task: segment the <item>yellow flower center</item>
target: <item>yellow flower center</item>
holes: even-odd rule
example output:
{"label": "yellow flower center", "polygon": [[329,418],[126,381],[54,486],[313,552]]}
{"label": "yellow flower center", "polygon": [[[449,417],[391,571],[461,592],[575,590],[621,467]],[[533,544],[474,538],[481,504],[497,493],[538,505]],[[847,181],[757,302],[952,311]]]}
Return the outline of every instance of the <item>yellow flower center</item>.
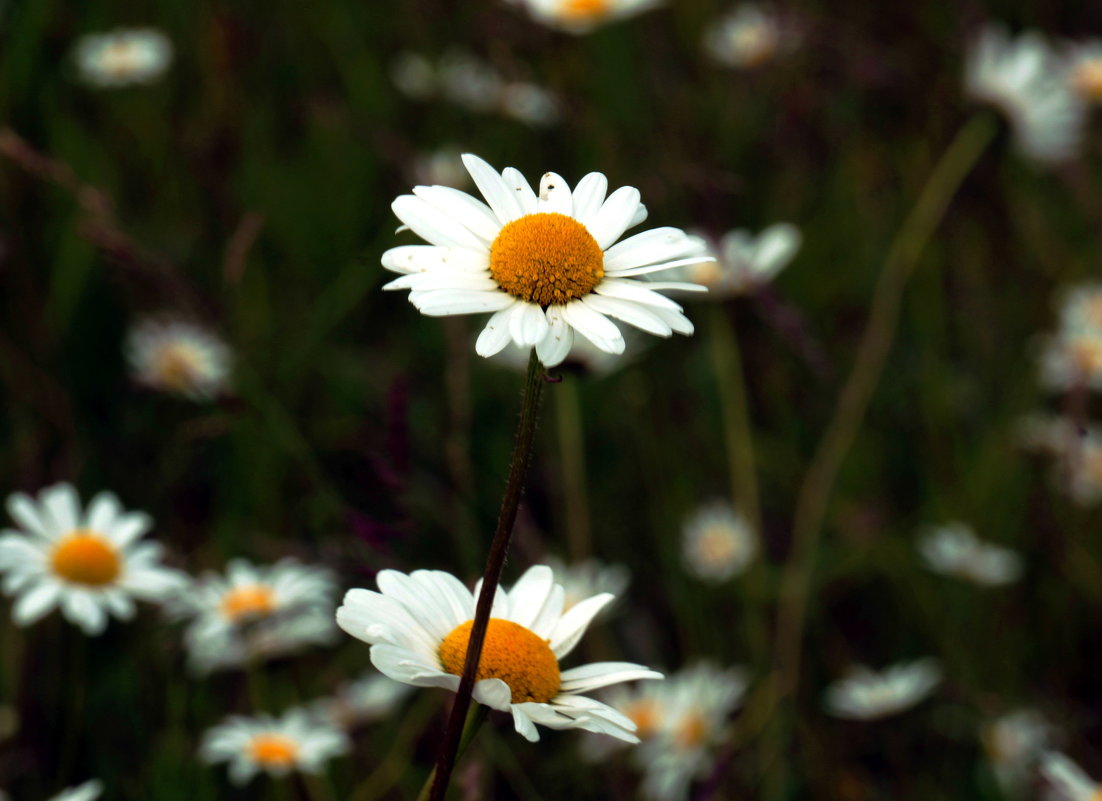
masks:
{"label": "yellow flower center", "polygon": [[198,356],[192,348],[177,344],[163,346],[155,357],[155,372],[160,383],[166,388],[178,391],[185,391],[192,386],[199,371]]}
{"label": "yellow flower center", "polygon": [[696,545],[697,552],[707,562],[717,564],[725,564],[729,562],[736,556],[737,548],[736,539],[728,528],[721,526],[713,526],[704,530],[700,535]]}
{"label": "yellow flower center", "polygon": [[117,76],[124,76],[136,68],[140,50],[137,45],[129,40],[111,43],[101,54],[103,68],[108,72]]}
{"label": "yellow flower center", "polygon": [[256,762],[267,767],[287,767],[293,765],[296,761],[299,749],[298,744],[291,739],[282,735],[271,733],[257,735],[251,742],[249,748],[251,755]]}
{"label": "yellow flower center", "polygon": [[1094,59],[1084,62],[1073,71],[1072,80],[1075,88],[1087,101],[1102,102],[1102,59]]}
{"label": "yellow flower center", "polygon": [[98,587],[110,584],[119,576],[121,566],[117,550],[112,544],[96,532],[78,528],[56,545],[51,555],[51,567],[56,574],[67,581],[92,587]]}
{"label": "yellow flower center", "polygon": [[238,621],[245,618],[262,617],[271,613],[275,608],[276,604],[273,590],[269,587],[262,585],[248,585],[237,587],[227,592],[224,596],[221,603],[221,611],[224,616],[232,621]]}
{"label": "yellow flower center", "polygon": [[503,290],[514,296],[541,306],[562,305],[585,296],[598,285],[604,275],[602,250],[585,226],[571,217],[557,213],[539,213],[524,216],[505,225],[491,245],[490,258],[490,273]]}
{"label": "yellow flower center", "polygon": [[1073,361],[1081,372],[1086,375],[1091,375],[1102,370],[1102,338],[1091,336],[1073,339],[1070,344]]}
{"label": "yellow flower center", "polygon": [[561,5],[560,10],[563,17],[574,20],[592,20],[601,18],[608,13],[610,4],[608,0],[565,0]]}
{"label": "yellow flower center", "polygon": [[702,744],[710,731],[706,720],[701,714],[691,713],[679,725],[675,733],[675,740],[678,745],[684,748],[691,748]]}
{"label": "yellow flower center", "polygon": [[[499,678],[510,687],[512,703],[535,702],[546,703],[557,695],[560,687],[560,674],[558,662],[547,640],[542,639],[525,627],[508,620],[492,618],[489,622],[477,673],[475,679]],[[462,675],[473,620],[458,625],[441,643],[438,654],[445,671],[455,675]]]}
{"label": "yellow flower center", "polygon": [[659,712],[657,703],[652,700],[638,700],[633,702],[624,710],[624,714],[636,724],[636,734],[642,739],[648,737],[657,730]]}

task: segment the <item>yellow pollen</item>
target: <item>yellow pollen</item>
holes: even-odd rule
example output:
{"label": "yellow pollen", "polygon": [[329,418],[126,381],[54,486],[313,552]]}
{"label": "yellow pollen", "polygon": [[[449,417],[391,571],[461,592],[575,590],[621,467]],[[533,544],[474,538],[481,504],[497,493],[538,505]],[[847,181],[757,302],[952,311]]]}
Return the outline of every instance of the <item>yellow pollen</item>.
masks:
{"label": "yellow pollen", "polygon": [[1102,102],[1102,59],[1093,59],[1083,63],[1073,71],[1072,80],[1076,90],[1088,101],[1097,102]]}
{"label": "yellow pollen", "polygon": [[191,387],[198,372],[197,358],[195,352],[189,347],[178,345],[166,345],[156,354],[155,371],[161,384],[167,388],[179,391],[185,391]]}
{"label": "yellow pollen", "polygon": [[[557,695],[560,687],[560,673],[557,660],[548,642],[526,628],[509,620],[490,618],[476,679],[499,678],[511,688],[511,703],[535,702],[546,703]],[[473,620],[457,626],[440,644],[439,655],[444,670],[455,675],[462,675]]]}
{"label": "yellow pollen", "polygon": [[274,611],[276,605],[274,594],[271,588],[263,585],[245,585],[233,589],[226,593],[221,602],[221,613],[234,622],[245,618],[263,617]]}
{"label": "yellow pollen", "polygon": [[694,713],[689,715],[678,727],[675,735],[675,739],[678,745],[685,748],[691,748],[703,744],[708,734],[708,726],[703,716]]}
{"label": "yellow pollen", "polygon": [[585,296],[596,287],[604,275],[602,250],[588,230],[575,219],[559,213],[538,213],[524,216],[505,225],[491,245],[490,260],[490,274],[508,294],[541,306],[562,305]]}
{"label": "yellow pollen", "polygon": [[624,714],[636,724],[636,733],[642,740],[656,732],[658,725],[658,706],[653,700],[639,700],[632,703],[624,710]]}
{"label": "yellow pollen", "polygon": [[259,764],[270,767],[285,767],[293,765],[296,761],[299,749],[297,743],[287,737],[272,733],[256,735],[249,745],[249,749],[254,760]]}
{"label": "yellow pollen", "polygon": [[1077,367],[1083,374],[1090,375],[1102,370],[1102,338],[1092,337],[1074,339],[1070,344],[1073,359]]}
{"label": "yellow pollen", "polygon": [[608,13],[610,4],[608,0],[564,0],[560,8],[561,14],[568,19],[579,20],[593,20],[603,17]]}
{"label": "yellow pollen", "polygon": [[120,562],[116,548],[98,533],[84,529],[77,529],[55,546],[51,556],[51,567],[56,574],[67,581],[94,587],[98,587],[110,584],[117,578],[120,572]]}

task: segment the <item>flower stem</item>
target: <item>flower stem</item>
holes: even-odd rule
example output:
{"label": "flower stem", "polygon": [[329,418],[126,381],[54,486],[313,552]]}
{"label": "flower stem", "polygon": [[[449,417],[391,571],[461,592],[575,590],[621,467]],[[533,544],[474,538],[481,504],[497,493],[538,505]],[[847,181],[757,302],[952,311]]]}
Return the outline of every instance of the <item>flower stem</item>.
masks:
{"label": "flower stem", "polygon": [[545,370],[533,349],[529,360],[520,416],[507,483],[485,569],[458,691],[447,724],[434,772],[429,801],[443,801],[458,754],[463,726],[470,704],[478,665],[494,599],[507,553],[529,464],[544,380]]}

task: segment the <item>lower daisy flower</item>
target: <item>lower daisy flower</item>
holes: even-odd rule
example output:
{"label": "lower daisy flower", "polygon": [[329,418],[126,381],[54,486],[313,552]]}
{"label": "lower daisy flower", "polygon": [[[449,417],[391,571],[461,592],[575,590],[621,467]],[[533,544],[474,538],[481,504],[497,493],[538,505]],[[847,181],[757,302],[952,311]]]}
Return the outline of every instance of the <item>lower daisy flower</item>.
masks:
{"label": "lower daisy flower", "polygon": [[160,565],[162,550],[158,543],[137,541],[153,526],[148,514],[124,511],[115,495],[106,492],[96,495],[83,512],[74,486],[63,483],[41,490],[36,501],[23,493],[11,494],[6,504],[11,517],[22,527],[22,531],[6,530],[0,538],[0,574],[5,574],[2,588],[7,595],[18,595],[12,617],[18,625],[30,625],[59,605],[64,616],[91,636],[103,632],[110,614],[127,620],[135,614],[134,598],[156,601],[165,600],[188,583],[183,573]]}
{"label": "lower daisy flower", "polygon": [[201,757],[208,763],[228,762],[230,780],[237,785],[248,783],[257,773],[264,772],[276,777],[285,776],[291,772],[318,773],[326,761],[350,751],[350,741],[342,731],[302,709],[291,709],[278,718],[268,715],[253,717],[233,716],[205,733],[200,750]]}
{"label": "lower daisy flower", "polygon": [[935,660],[927,658],[910,663],[898,663],[878,673],[864,666],[854,666],[846,677],[828,687],[825,698],[827,711],[838,717],[856,720],[873,720],[901,712],[914,706],[924,699],[941,680],[941,669]]}
{"label": "lower daisy flower", "polygon": [[[638,742],[633,721],[615,709],[580,693],[627,681],[662,678],[662,674],[637,664],[621,662],[592,663],[562,671],[559,661],[573,650],[594,617],[615,597],[606,593],[590,597],[563,611],[565,592],[547,565],[531,567],[508,592],[498,587],[477,674],[473,698],[486,706],[511,713],[516,730],[529,741],[539,741],[536,723],[555,729],[575,728],[606,734],[628,742]],[[441,571],[418,570],[408,574],[386,569],[376,576],[380,592],[361,589],[350,590],[337,613],[337,623],[348,633],[371,644],[371,659],[376,668],[391,678],[417,686],[458,690],[477,599],[456,577]]]}

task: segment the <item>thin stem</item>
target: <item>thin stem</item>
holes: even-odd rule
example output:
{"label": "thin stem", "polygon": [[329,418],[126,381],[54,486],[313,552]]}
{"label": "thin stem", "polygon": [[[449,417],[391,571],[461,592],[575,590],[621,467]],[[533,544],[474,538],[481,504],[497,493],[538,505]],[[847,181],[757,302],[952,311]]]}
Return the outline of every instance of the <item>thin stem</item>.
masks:
{"label": "thin stem", "polygon": [[567,538],[569,557],[572,561],[580,561],[589,557],[592,551],[589,509],[586,488],[586,464],[580,408],[576,383],[568,380],[563,382],[555,397],[556,425],[559,441],[565,504],[567,513]]}
{"label": "thin stem", "polygon": [[[463,755],[488,715],[488,708],[480,705],[476,705],[468,711],[457,752],[457,757]],[[430,790],[434,791],[436,786],[435,781],[436,777],[439,773],[437,765],[433,770],[420,791],[416,801],[425,801],[429,796]]]}
{"label": "thin stem", "polygon": [[[791,702],[798,683],[802,641],[815,553],[835,479],[862,422],[883,369],[896,330],[903,292],[924,248],[944,216],[950,201],[996,132],[993,118],[982,114],[973,118],[957,135],[933,171],[915,205],[893,242],[872,298],[870,316],[850,372],[829,423],[806,474],[795,504],[792,551],[784,571],[775,642],[776,674],[781,701]],[[784,781],[770,783],[776,797],[783,796]],[[783,748],[787,740],[782,731],[773,746]],[[778,716],[778,727],[787,725],[784,713]],[[778,758],[772,763],[783,768],[785,761]]]}
{"label": "thin stem", "polygon": [[513,453],[505,492],[500,509],[496,529],[486,564],[460,683],[439,753],[429,801],[443,801],[458,752],[464,721],[469,708],[477,670],[494,599],[507,553],[529,464],[545,373],[543,366],[533,350],[530,357]]}

